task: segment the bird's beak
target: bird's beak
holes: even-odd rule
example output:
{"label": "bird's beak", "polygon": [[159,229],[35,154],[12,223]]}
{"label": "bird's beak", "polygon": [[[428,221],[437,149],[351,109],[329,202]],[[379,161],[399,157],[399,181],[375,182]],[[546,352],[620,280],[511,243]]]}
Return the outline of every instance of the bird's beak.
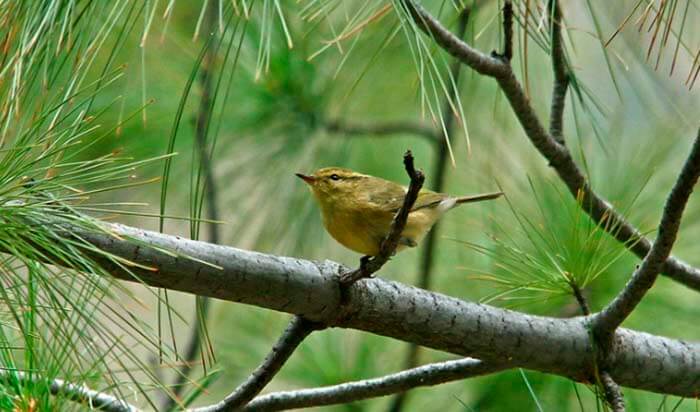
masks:
{"label": "bird's beak", "polygon": [[316,179],[314,176],[310,176],[299,173],[296,173],[296,176],[300,178],[305,182],[310,185],[312,185],[315,183]]}

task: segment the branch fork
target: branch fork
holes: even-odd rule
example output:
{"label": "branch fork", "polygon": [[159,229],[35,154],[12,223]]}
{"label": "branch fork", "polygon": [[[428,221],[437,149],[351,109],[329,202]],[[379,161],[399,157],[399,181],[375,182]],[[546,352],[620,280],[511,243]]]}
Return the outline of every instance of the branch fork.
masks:
{"label": "branch fork", "polygon": [[[550,126],[551,133],[545,129],[509,64],[505,64],[502,59],[492,57],[476,49],[454,35],[421,6],[410,0],[403,0],[403,4],[418,27],[434,40],[437,45],[469,67],[481,74],[496,79],[499,85],[530,141],[556,171],[574,197],[581,191],[584,196],[582,204],[584,210],[597,224],[606,219],[611,223],[605,227],[618,241],[624,244],[638,257],[643,258],[649,253],[652,244],[644,235],[613,208],[609,202],[597,195],[586,182],[585,175],[573,159],[570,152],[564,144],[564,138],[558,134],[562,123],[557,118],[563,115],[564,85],[563,78],[568,80],[568,76],[558,78],[559,92],[553,92],[554,115],[557,119]],[[663,263],[662,273],[692,289],[700,291],[700,269],[694,267],[670,255]],[[560,76],[565,65],[561,35],[561,23],[552,22],[553,58]],[[556,4],[551,4],[554,20],[561,18]],[[507,40],[504,45],[504,55],[508,48]]]}

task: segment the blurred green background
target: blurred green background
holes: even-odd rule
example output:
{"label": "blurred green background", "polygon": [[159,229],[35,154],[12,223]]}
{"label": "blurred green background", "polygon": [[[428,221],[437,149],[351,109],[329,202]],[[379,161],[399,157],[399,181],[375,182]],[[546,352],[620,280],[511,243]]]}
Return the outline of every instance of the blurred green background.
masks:
{"label": "blurred green background", "polygon": [[[593,311],[599,310],[622,288],[638,260],[589,221],[523,132],[495,82],[463,66],[459,83],[460,119],[449,135],[454,161],[441,166],[436,160],[437,145],[423,136],[404,132],[389,135],[328,130],[332,122],[368,126],[392,123],[415,124],[438,131],[444,93],[437,78],[449,83],[450,58],[423,36],[429,58],[416,58],[418,43],[393,10],[364,24],[357,33],[341,36],[383,7],[384,2],[234,2],[213,1],[144,2],[119,21],[99,58],[103,65],[123,66],[124,75],[96,94],[92,109],[106,128],[121,124],[113,133],[81,154],[88,158],[115,151],[139,160],[162,155],[175,145],[164,211],[169,215],[207,217],[207,205],[198,210],[203,186],[196,184],[200,163],[196,141],[196,122],[203,93],[216,94],[207,136],[218,214],[219,243],[235,247],[317,260],[332,259],[354,267],[360,257],[340,247],[323,229],[318,211],[305,185],[293,175],[325,166],[347,167],[399,182],[407,182],[401,159],[405,149],[411,149],[430,182],[440,166],[446,169],[445,191],[460,196],[502,189],[508,199],[460,207],[445,217],[439,229],[432,270],[432,289],[452,296],[532,313],[561,317],[579,314],[573,298],[562,282],[561,270],[586,281],[585,292]],[[697,4],[678,1],[562,2],[568,56],[582,94],[570,91],[565,114],[565,137],[578,162],[587,172],[595,189],[652,237],[666,197],[697,129],[700,94],[686,83],[700,42]],[[404,411],[600,410],[591,388],[553,376],[517,370],[410,392]],[[349,330],[325,330],[309,337],[265,391],[313,387],[379,376],[401,370],[408,344]],[[240,304],[213,301],[207,326],[216,361],[205,370],[219,369],[219,376],[193,404],[202,405],[221,400],[261,361],[291,316]],[[515,69],[541,119],[547,119],[552,82],[551,65],[547,50],[543,1],[516,1]],[[662,276],[624,326],[684,340],[699,340],[695,293]],[[470,13],[465,38],[482,51],[497,49],[501,40],[500,1],[466,1]],[[699,266],[700,199],[691,198],[673,255]],[[419,247],[397,255],[380,273],[380,277],[415,285],[423,248]],[[157,183],[103,195],[105,201],[147,202],[131,211],[158,214],[162,187]],[[170,291],[169,302],[188,322],[174,317],[172,330],[181,351],[188,339],[195,312],[194,297]],[[624,389],[629,411],[672,410],[679,398]],[[158,300],[139,285],[127,285],[145,305],[125,303],[127,311],[156,328]],[[445,2],[425,2],[427,7],[454,31],[460,6]],[[391,396],[318,410],[387,411]],[[145,229],[159,230],[158,217],[99,215]],[[192,227],[188,221],[165,219],[165,233],[193,236]],[[162,176],[162,161],[135,171],[142,178]],[[422,350],[420,363],[453,358],[445,353]],[[667,44],[654,39],[658,14],[662,34],[671,19]],[[634,9],[633,16],[606,48],[601,47]],[[198,230],[198,238],[208,240],[212,227],[204,222]],[[697,410],[697,400],[685,400],[677,410]],[[166,382],[172,381],[171,367],[157,366]],[[212,76],[208,93],[202,83],[203,69]],[[203,53],[210,53],[212,63],[202,69]],[[205,371],[197,365],[191,379],[199,379]],[[244,7],[252,7],[249,19],[242,16]],[[213,31],[209,52],[202,50]],[[145,350],[140,356],[151,361],[153,354]],[[460,122],[467,125],[469,147]],[[134,25],[120,36],[122,25]]]}

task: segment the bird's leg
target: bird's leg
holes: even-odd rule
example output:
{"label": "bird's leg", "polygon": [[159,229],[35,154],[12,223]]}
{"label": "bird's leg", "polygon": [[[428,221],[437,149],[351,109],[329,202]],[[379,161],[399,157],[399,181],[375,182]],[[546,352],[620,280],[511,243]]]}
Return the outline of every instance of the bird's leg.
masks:
{"label": "bird's leg", "polygon": [[[365,255],[361,257],[360,262],[360,272],[364,274],[367,273],[367,267],[372,257],[373,256]],[[374,278],[374,274],[371,274],[367,277],[371,278]]]}
{"label": "bird's leg", "polygon": [[369,268],[371,261],[371,256],[366,255],[361,257],[360,261],[360,265],[357,269],[349,271],[340,275],[340,280],[341,284],[350,284],[362,278],[367,277],[367,273],[373,272]]}

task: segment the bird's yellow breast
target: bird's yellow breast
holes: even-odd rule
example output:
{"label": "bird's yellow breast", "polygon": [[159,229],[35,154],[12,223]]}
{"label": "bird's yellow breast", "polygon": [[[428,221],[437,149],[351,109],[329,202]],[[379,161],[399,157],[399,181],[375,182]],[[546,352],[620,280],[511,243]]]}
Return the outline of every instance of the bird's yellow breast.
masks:
{"label": "bird's yellow breast", "polygon": [[[321,212],[324,225],[333,238],[344,246],[356,252],[371,256],[377,255],[382,241],[389,233],[394,213],[369,207],[359,207],[355,204],[351,205],[336,204],[330,205],[321,202]],[[442,213],[436,208],[424,208],[410,213],[402,236],[408,239],[415,244],[422,239]],[[405,248],[406,244],[399,244],[397,251]]]}

